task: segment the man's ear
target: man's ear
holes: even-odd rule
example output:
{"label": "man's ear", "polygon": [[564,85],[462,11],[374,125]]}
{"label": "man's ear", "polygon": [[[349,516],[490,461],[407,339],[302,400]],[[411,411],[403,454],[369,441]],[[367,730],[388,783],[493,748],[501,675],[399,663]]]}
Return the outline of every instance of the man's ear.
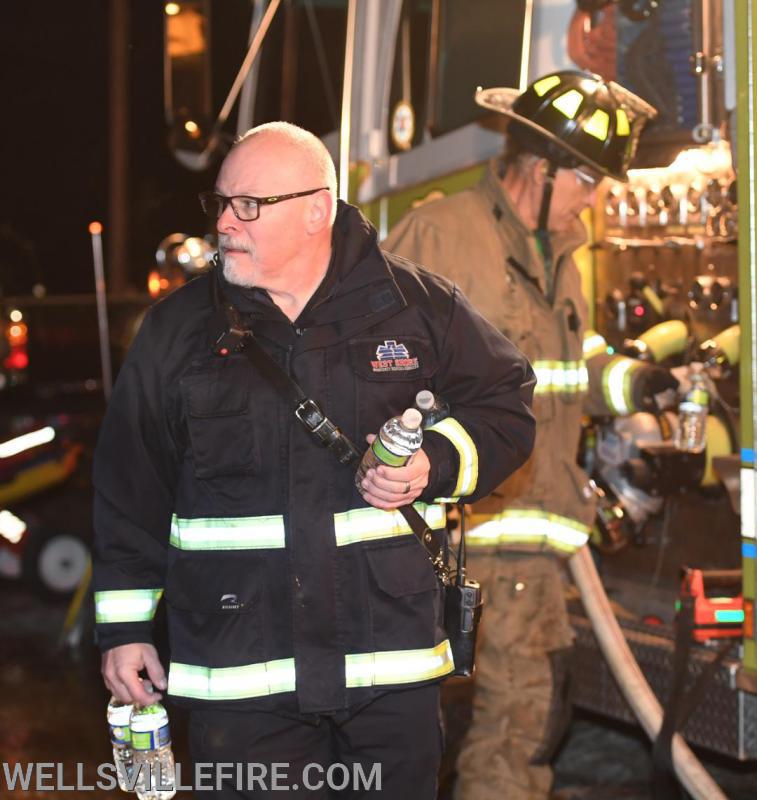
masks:
{"label": "man's ear", "polygon": [[539,158],[535,161],[532,173],[533,180],[538,184],[541,185],[545,182],[549,167],[549,163],[547,159],[543,158]]}
{"label": "man's ear", "polygon": [[332,205],[334,201],[330,193],[326,191],[321,191],[312,196],[308,211],[307,224],[308,233],[313,234],[317,234],[330,224]]}

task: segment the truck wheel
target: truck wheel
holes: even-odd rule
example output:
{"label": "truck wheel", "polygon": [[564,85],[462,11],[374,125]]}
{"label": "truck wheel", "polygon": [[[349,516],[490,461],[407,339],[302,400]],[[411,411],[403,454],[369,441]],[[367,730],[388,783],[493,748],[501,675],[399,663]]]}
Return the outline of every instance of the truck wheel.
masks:
{"label": "truck wheel", "polygon": [[35,531],[29,542],[24,555],[25,565],[25,574],[34,586],[49,596],[62,598],[70,595],[74,592],[86,570],[89,557],[88,547],[80,537],[72,533],[51,531]]}

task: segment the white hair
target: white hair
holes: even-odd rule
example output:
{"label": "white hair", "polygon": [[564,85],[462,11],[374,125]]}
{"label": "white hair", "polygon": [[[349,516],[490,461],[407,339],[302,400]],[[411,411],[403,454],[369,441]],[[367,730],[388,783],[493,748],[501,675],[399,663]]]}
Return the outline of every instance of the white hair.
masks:
{"label": "white hair", "polygon": [[274,121],[261,124],[250,129],[238,137],[234,145],[235,147],[261,134],[269,134],[286,143],[298,149],[306,163],[312,168],[319,185],[327,188],[332,200],[330,224],[333,224],[336,215],[337,195],[337,177],[334,163],[328,150],[321,140],[311,132],[294,124],[283,121]]}

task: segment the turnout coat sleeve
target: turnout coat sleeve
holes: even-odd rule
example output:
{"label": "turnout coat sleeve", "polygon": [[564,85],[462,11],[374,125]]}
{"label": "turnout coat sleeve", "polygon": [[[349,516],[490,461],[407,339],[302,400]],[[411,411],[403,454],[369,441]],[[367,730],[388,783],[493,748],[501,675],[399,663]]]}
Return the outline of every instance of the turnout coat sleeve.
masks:
{"label": "turnout coat sleeve", "polygon": [[127,643],[151,641],[151,623],[163,589],[166,559],[178,466],[177,450],[165,422],[163,372],[159,369],[160,353],[156,348],[155,315],[152,310],[147,315],[118,377],[100,432],[94,460],[94,589],[98,642],[102,651]]}
{"label": "turnout coat sleeve", "polygon": [[643,363],[637,359],[616,354],[610,349],[602,336],[593,330],[586,330],[583,335],[583,355],[587,366],[589,389],[584,401],[584,409],[590,416],[614,416],[625,415],[644,410],[643,397],[643,384],[646,373]]}
{"label": "turnout coat sleeve", "polygon": [[451,405],[450,418],[429,430],[424,437],[424,446],[432,465],[426,499],[445,499],[471,502],[484,497],[526,461],[532,450],[535,436],[535,424],[531,409],[535,380],[534,372],[525,356],[474,309],[456,285],[452,291],[452,311],[440,351],[440,369],[436,389]]}

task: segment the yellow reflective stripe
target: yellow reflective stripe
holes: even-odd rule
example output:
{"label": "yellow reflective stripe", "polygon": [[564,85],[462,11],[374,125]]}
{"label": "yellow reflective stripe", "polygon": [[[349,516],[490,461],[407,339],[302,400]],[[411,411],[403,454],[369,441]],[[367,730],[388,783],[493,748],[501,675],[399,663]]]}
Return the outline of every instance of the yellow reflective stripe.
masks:
{"label": "yellow reflective stripe", "polygon": [[[412,530],[406,520],[398,510],[390,511],[367,507],[334,514],[335,539],[338,547],[364,541],[369,541],[410,534]],[[423,503],[413,503],[414,508],[422,515],[430,529],[440,529],[446,526],[446,508],[442,505],[427,505]]]}
{"label": "yellow reflective stripe", "polygon": [[572,89],[557,97],[553,102],[552,105],[569,119],[574,119],[583,100],[583,96],[578,90]]}
{"label": "yellow reflective stripe", "polygon": [[[747,460],[747,456],[742,455],[743,462],[740,471],[740,478],[741,496],[740,501],[742,538],[753,540],[757,537],[757,473]],[[741,543],[751,549],[752,541]],[[745,559],[753,556],[744,554]]]}
{"label": "yellow reflective stripe", "polygon": [[588,361],[597,355],[607,353],[607,345],[606,341],[602,335],[592,330],[587,330],[584,336],[582,348],[584,359]]}
{"label": "yellow reflective stripe", "polygon": [[459,469],[457,481],[451,497],[447,499],[451,502],[457,502],[461,496],[471,494],[475,491],[478,480],[478,456],[476,447],[472,439],[465,429],[458,421],[451,417],[447,417],[429,428],[428,430],[436,432],[446,437],[457,450],[459,458]]}
{"label": "yellow reflective stripe", "polygon": [[596,109],[589,120],[584,127],[585,132],[602,142],[606,141],[608,135],[610,118],[608,113],[601,109]]}
{"label": "yellow reflective stripe", "polygon": [[531,363],[538,381],[535,390],[535,394],[543,394],[551,392],[566,392],[573,393],[587,391],[589,382],[588,373],[584,360],[574,361],[537,360]]}
{"label": "yellow reflective stripe", "polygon": [[[295,662],[293,658],[284,659],[234,667],[215,668],[172,662],[169,669],[168,694],[202,700],[237,700],[294,691],[296,687]],[[433,648],[354,654],[347,654],[345,658],[346,688],[412,683],[443,677],[455,669],[449,641],[445,640]]]}
{"label": "yellow reflective stripe", "polygon": [[164,589],[156,588],[154,589],[143,589],[100,591],[94,593],[96,619],[96,623],[115,623],[152,621],[158,604]]}
{"label": "yellow reflective stripe", "polygon": [[204,700],[236,700],[294,691],[296,687],[294,658],[289,658],[228,668],[214,668],[171,662],[169,670],[168,691],[171,695]]}
{"label": "yellow reflective stripe", "polygon": [[632,400],[632,374],[641,365],[633,359],[620,356],[612,359],[602,372],[602,383],[605,400],[609,408],[618,415],[630,414],[636,410]]}
{"label": "yellow reflective stripe", "polygon": [[621,136],[628,136],[630,133],[630,123],[627,115],[624,109],[618,108],[616,111],[616,133]]}
{"label": "yellow reflective stripe", "polygon": [[509,509],[498,514],[473,514],[468,517],[469,526],[465,541],[472,546],[485,546],[522,544],[553,548],[568,553],[574,552],[587,542],[590,532],[590,527],[570,518],[537,509]]}
{"label": "yellow reflective stripe", "polygon": [[348,688],[409,683],[438,678],[448,674],[454,670],[454,663],[449,641],[445,640],[433,648],[377,652],[373,653],[349,654],[345,656],[346,684]]}
{"label": "yellow reflective stripe", "polygon": [[285,547],[285,530],[283,517],[279,515],[235,518],[179,518],[175,513],[172,518],[170,540],[170,544],[181,550],[230,550],[253,549],[272,549]]}
{"label": "yellow reflective stripe", "polygon": [[562,79],[556,75],[552,75],[543,78],[537,81],[533,84],[533,88],[538,97],[542,97],[552,88],[560,84]]}

